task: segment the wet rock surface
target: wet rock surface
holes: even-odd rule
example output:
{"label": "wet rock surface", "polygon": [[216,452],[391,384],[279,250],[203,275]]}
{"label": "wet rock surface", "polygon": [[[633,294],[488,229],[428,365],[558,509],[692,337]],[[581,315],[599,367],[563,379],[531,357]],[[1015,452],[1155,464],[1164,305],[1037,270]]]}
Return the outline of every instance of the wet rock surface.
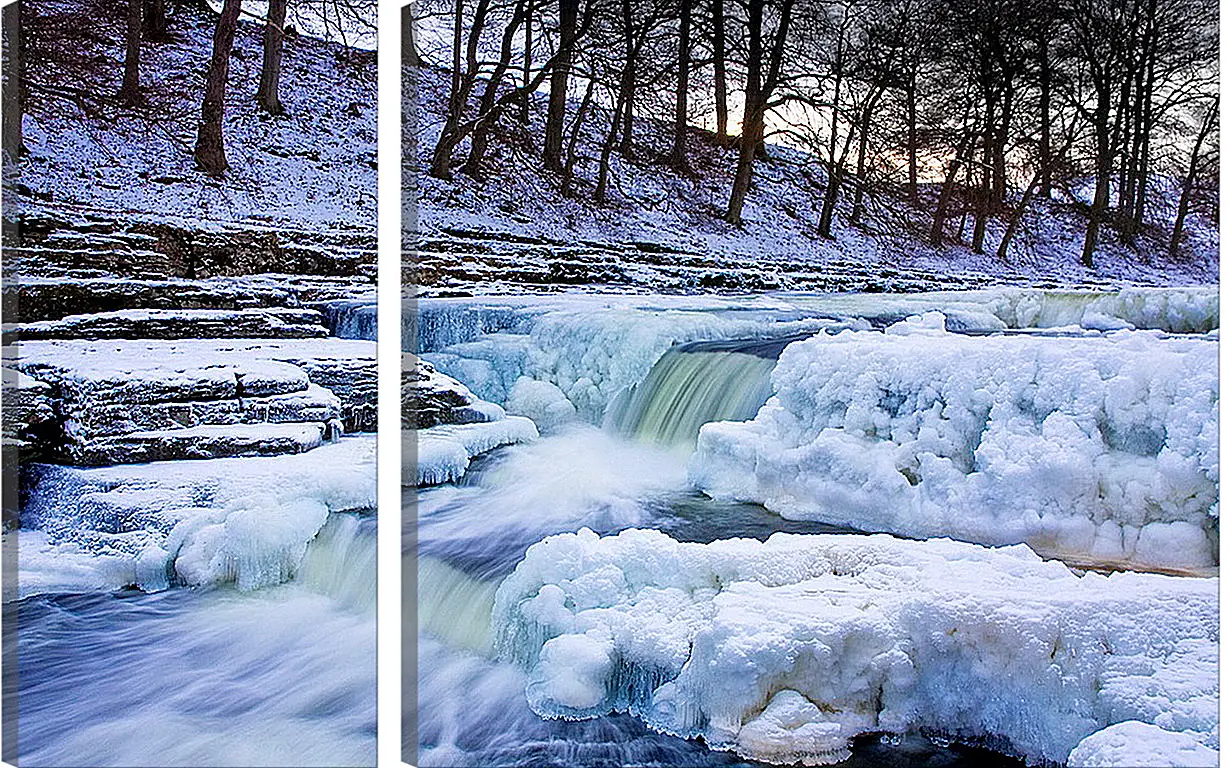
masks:
{"label": "wet rock surface", "polygon": [[462,383],[437,371],[432,364],[407,353],[403,359],[401,392],[403,429],[422,430],[437,426],[484,422],[492,419],[492,415],[482,407],[491,405],[479,399]]}

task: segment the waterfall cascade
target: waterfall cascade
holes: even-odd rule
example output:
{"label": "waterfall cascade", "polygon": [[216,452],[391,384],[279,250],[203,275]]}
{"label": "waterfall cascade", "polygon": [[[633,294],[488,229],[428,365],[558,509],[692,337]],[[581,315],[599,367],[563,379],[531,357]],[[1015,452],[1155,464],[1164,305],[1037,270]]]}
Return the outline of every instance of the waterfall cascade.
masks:
{"label": "waterfall cascade", "polygon": [[770,339],[746,339],[694,342],[673,347],[660,358],[643,381],[614,400],[606,413],[605,426],[624,436],[665,445],[693,448],[701,426],[711,421],[742,421],[752,419],[772,394],[770,376],[778,357],[787,345],[811,334]]}

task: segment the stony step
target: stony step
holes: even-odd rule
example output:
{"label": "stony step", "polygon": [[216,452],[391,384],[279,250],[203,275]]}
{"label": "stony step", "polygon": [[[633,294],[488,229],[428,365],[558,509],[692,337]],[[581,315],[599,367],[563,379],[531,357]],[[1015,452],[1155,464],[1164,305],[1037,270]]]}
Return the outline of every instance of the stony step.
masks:
{"label": "stony step", "polygon": [[308,338],[328,336],[324,315],[316,309],[269,308],[236,310],[202,309],[137,309],[68,316],[61,319],[5,326],[5,337],[13,340],[60,339],[171,339],[204,338]]}
{"label": "stony step", "polygon": [[248,456],[266,456],[301,453],[320,446],[336,435],[327,424],[318,423],[258,424],[206,425],[191,428],[129,433],[93,442],[74,457],[74,464],[91,466],[173,460],[196,460]]}
{"label": "stony step", "polygon": [[[32,455],[77,464],[98,464],[221,456],[303,449],[345,431],[374,431],[376,422],[376,358],[374,342],[319,338],[311,339],[56,340],[22,342],[20,356],[11,364],[35,391],[41,392],[54,415],[53,422],[21,439],[34,443]],[[252,436],[269,425],[287,425],[278,439],[261,443]],[[290,425],[300,428],[293,435],[316,435],[310,439],[286,439]],[[13,349],[5,348],[6,359],[13,359]]]}

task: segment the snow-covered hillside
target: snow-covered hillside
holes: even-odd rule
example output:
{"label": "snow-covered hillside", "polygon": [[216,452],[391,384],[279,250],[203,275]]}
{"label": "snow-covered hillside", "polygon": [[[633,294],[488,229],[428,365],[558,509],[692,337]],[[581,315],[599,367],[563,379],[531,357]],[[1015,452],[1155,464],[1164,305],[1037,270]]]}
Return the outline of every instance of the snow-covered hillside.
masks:
{"label": "snow-covered hillside", "polygon": [[29,0],[23,3],[28,93],[23,129],[27,155],[16,167],[15,203],[24,210],[77,208],[198,225],[223,221],[311,222],[337,229],[374,229],[376,185],[375,125],[376,103],[375,53],[299,34],[286,35],[280,96],[287,114],[274,118],[263,113],[255,99],[261,64],[261,23],[245,18],[240,21],[231,58],[224,127],[226,155],[231,167],[223,181],[211,180],[195,169],[192,151],[217,16],[200,5],[169,4],[169,39],[164,42],[147,41],[142,45],[141,78],[144,106],[123,109],[116,98],[123,70],[125,4],[116,0]]}
{"label": "snow-covered hillside", "polygon": [[[741,229],[722,221],[738,151],[718,147],[698,128],[689,138],[691,173],[682,176],[668,166],[669,126],[644,118],[636,122],[636,157],[612,156],[613,187],[607,205],[595,205],[592,194],[607,114],[597,109],[579,135],[576,192],[570,199],[560,195],[560,179],[544,170],[541,158],[545,99],[536,100],[529,127],[520,127],[507,116],[498,123],[480,180],[455,170],[452,180],[435,179],[424,172],[443,122],[448,96],[448,73],[437,69],[406,70],[417,126],[406,126],[406,142],[417,141],[417,186],[412,192],[420,232],[412,279],[427,288],[456,287],[475,280],[515,285],[599,284],[628,285],[668,292],[787,289],[904,291],[1010,283],[1045,287],[1203,284],[1217,281],[1219,236],[1216,223],[1198,212],[1188,217],[1185,249],[1172,261],[1163,247],[1178,198],[1172,183],[1158,178],[1148,225],[1135,248],[1104,236],[1092,271],[1079,265],[1090,189],[1058,191],[1053,201],[1033,203],[1005,263],[993,255],[1006,224],[1006,214],[990,219],[986,255],[958,245],[929,246],[927,237],[937,186],[924,187],[917,209],[891,193],[871,198],[861,227],[850,226],[846,200],[831,240],[820,238],[816,229],[826,178],[817,159],[790,147],[769,145],[769,159],[758,161]],[[464,143],[454,157],[462,162],[468,148]]]}

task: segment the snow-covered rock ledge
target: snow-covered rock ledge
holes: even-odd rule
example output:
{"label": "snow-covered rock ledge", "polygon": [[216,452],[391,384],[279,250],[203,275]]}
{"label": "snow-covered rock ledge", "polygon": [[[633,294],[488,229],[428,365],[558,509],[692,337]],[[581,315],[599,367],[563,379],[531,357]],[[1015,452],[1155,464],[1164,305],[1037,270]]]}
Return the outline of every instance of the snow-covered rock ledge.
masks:
{"label": "snow-covered rock ledge", "polygon": [[946,540],[910,541],[883,536],[777,534],[764,543],[748,539],[682,544],[657,531],[631,530],[604,539],[586,529],[538,542],[497,591],[493,625],[499,654],[528,668],[527,696],[533,709],[544,717],[582,718],[628,710],[659,731],[703,738],[710,746],[775,763],[827,764],[847,758],[849,739],[860,733],[928,729],[962,739],[980,740],[1029,759],[1095,765],[1106,755],[1162,754],[1165,765],[1201,764],[1218,749],[1218,580],[1133,573],[1079,575],[1020,546],[996,549]]}
{"label": "snow-covered rock ledge", "polygon": [[702,428],[689,473],[695,485],[713,497],[757,502],[789,519],[809,519],[920,538],[945,536],[992,545],[1026,542],[1042,553],[1074,561],[1199,572],[1216,567],[1218,534],[1218,416],[1217,343],[1206,338],[1164,338],[1156,332],[1121,332],[1081,338],[1004,336],[972,337],[943,332],[943,315],[931,313],[879,332],[823,334],[787,347],[772,375],[775,394],[752,421],[712,423]]}
{"label": "snow-covered rock ledge", "polygon": [[96,465],[165,460],[275,454],[310,450],[343,432],[374,431],[376,424],[376,359],[374,342],[325,338],[302,339],[56,340],[21,342],[11,364],[28,380],[43,383],[55,418],[38,432],[40,456],[76,464]]}

